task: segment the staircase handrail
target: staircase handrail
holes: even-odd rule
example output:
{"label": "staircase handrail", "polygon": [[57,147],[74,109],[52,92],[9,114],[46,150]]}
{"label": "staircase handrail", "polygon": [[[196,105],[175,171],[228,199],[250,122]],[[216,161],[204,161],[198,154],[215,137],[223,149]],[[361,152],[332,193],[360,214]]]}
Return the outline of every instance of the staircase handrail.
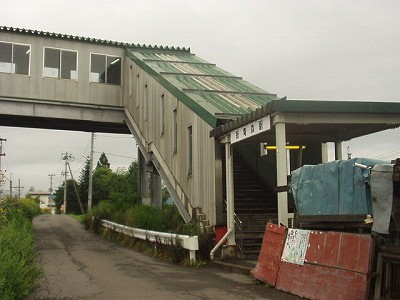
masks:
{"label": "staircase handrail", "polygon": [[[234,223],[236,227],[240,233],[240,238],[239,242],[240,246],[240,256],[242,259],[243,255],[243,239],[242,235],[243,223],[235,212],[234,213]],[[225,199],[225,204],[227,207],[227,202]],[[235,238],[237,238],[238,239],[236,234]]]}

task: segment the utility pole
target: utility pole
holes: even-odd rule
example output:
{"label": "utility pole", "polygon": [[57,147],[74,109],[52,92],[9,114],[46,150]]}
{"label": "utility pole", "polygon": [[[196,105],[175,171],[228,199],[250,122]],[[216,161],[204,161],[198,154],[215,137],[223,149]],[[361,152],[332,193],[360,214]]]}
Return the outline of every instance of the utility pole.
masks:
{"label": "utility pole", "polygon": [[7,141],[6,139],[0,138],[0,187],[4,184],[5,180],[4,179],[5,176],[3,171],[1,167],[1,160],[2,156],[5,156],[5,153],[3,153],[3,142]]}
{"label": "utility pole", "polygon": [[74,180],[73,175],[69,162],[67,160],[67,163],[69,170],[73,183],[74,187],[77,197],[81,210],[82,214],[84,214],[83,206],[82,206],[78,190],[76,184]]}
{"label": "utility pole", "polygon": [[12,197],[12,173],[10,173],[10,178],[9,182],[10,186],[10,197]]}
{"label": "utility pole", "polygon": [[64,179],[64,197],[63,202],[64,210],[64,214],[66,214],[67,210],[67,203],[66,199],[67,191],[67,170],[68,160],[72,158],[72,155],[67,152],[63,153],[62,154],[62,158],[65,162],[65,171],[61,174],[65,176]]}
{"label": "utility pole", "polygon": [[53,177],[55,177],[55,174],[48,174],[48,175],[50,178],[50,192],[53,192]]}
{"label": "utility pole", "polygon": [[21,187],[21,181],[22,180],[18,179],[18,187],[15,188],[18,190],[18,199],[22,198],[21,197],[21,190],[25,187]]}
{"label": "utility pole", "polygon": [[90,211],[92,206],[92,202],[93,184],[93,175],[92,171],[93,169],[93,162],[94,144],[94,132],[92,132],[91,135],[91,145],[90,158],[89,169],[89,177],[88,196],[88,211]]}

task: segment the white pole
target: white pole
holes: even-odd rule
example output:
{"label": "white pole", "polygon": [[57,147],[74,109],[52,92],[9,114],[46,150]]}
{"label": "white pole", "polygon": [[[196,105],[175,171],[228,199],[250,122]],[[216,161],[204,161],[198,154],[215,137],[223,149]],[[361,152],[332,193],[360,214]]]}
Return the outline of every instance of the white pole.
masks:
{"label": "white pole", "polygon": [[[286,140],[286,136],[285,123],[276,123],[276,129],[277,159],[277,186],[282,187],[287,186],[287,163]],[[288,200],[287,191],[278,192],[278,223],[288,227]]]}
{"label": "white pole", "polygon": [[227,210],[227,229],[232,232],[228,237],[228,245],[236,245],[235,236],[234,210],[234,186],[233,163],[233,155],[232,150],[231,143],[225,143],[226,165],[226,180]]}
{"label": "white pole", "polygon": [[94,132],[92,132],[91,135],[91,147],[90,156],[89,173],[89,177],[88,196],[88,206],[87,210],[90,211],[92,206],[92,202],[93,184],[93,162],[94,144]]}

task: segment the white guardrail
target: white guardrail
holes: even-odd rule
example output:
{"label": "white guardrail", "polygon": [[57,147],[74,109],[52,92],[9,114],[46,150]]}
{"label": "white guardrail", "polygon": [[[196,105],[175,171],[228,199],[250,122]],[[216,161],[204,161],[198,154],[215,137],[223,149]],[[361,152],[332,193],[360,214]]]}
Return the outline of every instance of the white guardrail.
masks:
{"label": "white guardrail", "polygon": [[159,242],[166,245],[174,245],[178,239],[182,242],[183,248],[189,250],[190,256],[190,260],[196,261],[195,251],[199,250],[198,236],[179,235],[177,234],[160,232],[129,227],[127,226],[116,223],[106,220],[101,220],[102,226],[124,234],[130,236],[134,237],[139,239],[146,240],[153,242]]}

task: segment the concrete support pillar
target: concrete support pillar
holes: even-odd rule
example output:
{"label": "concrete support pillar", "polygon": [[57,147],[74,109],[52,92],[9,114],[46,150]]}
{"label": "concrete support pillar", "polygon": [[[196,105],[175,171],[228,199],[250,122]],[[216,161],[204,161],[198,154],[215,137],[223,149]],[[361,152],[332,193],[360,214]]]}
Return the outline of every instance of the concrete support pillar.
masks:
{"label": "concrete support pillar", "polygon": [[327,163],[329,161],[328,154],[328,144],[326,143],[322,143],[321,145],[322,159],[322,163]]}
{"label": "concrete support pillar", "polygon": [[162,188],[161,179],[160,175],[156,172],[155,167],[152,173],[150,173],[150,187],[151,185],[150,192],[151,194],[150,205],[156,207],[160,207],[161,209],[162,203]]}
{"label": "concrete support pillar", "polygon": [[139,193],[141,200],[142,204],[150,205],[151,204],[150,197],[150,184],[149,175],[147,171],[146,160],[139,149],[138,150],[138,156],[139,184]]}
{"label": "concrete support pillar", "polygon": [[226,177],[226,186],[227,208],[227,229],[232,231],[227,240],[227,244],[230,246],[236,246],[235,236],[234,201],[234,184],[233,161],[233,150],[230,142],[225,143]]}
{"label": "concrete support pillar", "polygon": [[337,141],[336,143],[335,141],[335,160],[342,160],[343,158],[342,143],[341,141]]}
{"label": "concrete support pillar", "polygon": [[[276,123],[275,126],[276,133],[276,137],[277,153],[276,152],[277,160],[277,186],[280,187],[287,186],[287,163],[286,140],[286,132],[285,123]],[[279,191],[278,194],[278,223],[283,225],[288,226],[288,198],[287,191]]]}

